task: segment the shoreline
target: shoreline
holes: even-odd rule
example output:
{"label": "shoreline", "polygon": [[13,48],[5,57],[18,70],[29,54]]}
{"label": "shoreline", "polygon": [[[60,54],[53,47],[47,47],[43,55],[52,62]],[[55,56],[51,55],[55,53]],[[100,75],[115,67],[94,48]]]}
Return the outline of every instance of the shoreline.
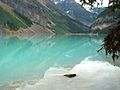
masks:
{"label": "shoreline", "polygon": [[[13,31],[15,30],[10,30],[5,28],[2,30],[3,34],[5,34],[7,36],[27,36],[25,35],[36,36],[34,35],[38,36],[42,35],[40,36],[45,35],[88,35],[93,36],[91,35],[97,36],[102,35],[106,35],[108,34],[103,34],[93,33],[89,32],[91,33],[71,33],[71,32],[63,34],[57,34],[53,32],[51,32],[53,31],[47,28],[45,29],[40,27],[39,25],[35,24],[30,27],[23,29],[25,28],[20,28],[19,30]],[[2,36],[2,33],[1,34]]]}

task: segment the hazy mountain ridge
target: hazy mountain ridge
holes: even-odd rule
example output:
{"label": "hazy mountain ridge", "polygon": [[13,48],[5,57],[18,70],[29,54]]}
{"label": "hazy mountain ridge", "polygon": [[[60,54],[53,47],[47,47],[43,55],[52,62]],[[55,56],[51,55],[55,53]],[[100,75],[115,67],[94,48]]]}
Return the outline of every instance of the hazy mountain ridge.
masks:
{"label": "hazy mountain ridge", "polygon": [[91,25],[92,32],[97,33],[105,33],[105,34],[110,32],[111,29],[116,26],[116,24],[118,21],[117,17],[120,15],[120,10],[116,10],[115,12],[111,12],[111,10],[107,8],[108,9],[106,9],[101,13],[100,14],[97,18]]}
{"label": "hazy mountain ridge", "polygon": [[65,12],[66,14],[74,19],[79,21],[83,23],[84,24],[89,26],[96,18],[98,14],[92,12],[92,13],[88,11],[73,0],[49,0],[51,1],[61,10]]}
{"label": "hazy mountain ridge", "polygon": [[90,12],[93,13],[97,14],[97,15],[96,19],[99,15],[99,14],[103,12],[106,8],[107,7],[94,7],[90,9]]}

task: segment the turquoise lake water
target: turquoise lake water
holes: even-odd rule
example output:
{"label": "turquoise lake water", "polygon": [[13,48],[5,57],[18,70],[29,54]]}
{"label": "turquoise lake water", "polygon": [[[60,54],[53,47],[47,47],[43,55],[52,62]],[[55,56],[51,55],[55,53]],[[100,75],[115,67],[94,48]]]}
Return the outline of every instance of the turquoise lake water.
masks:
{"label": "turquoise lake water", "polygon": [[[106,58],[104,51],[102,51],[98,53],[97,50],[101,47],[104,36],[89,36],[85,35],[87,36],[48,36],[24,37],[19,38],[15,37],[1,37],[0,42],[0,85],[13,82],[20,81],[27,81],[37,79],[41,79],[44,77],[45,77],[47,71],[51,70],[50,68],[54,67],[58,67],[67,68],[69,69],[74,67],[75,65],[79,64],[85,60],[88,59],[93,61],[112,62],[111,58]],[[16,89],[19,90],[39,90],[37,89]],[[44,90],[48,90],[46,89],[41,89]],[[72,90],[76,90],[78,89],[74,89]],[[82,90],[86,90],[88,89],[84,89]],[[69,90],[70,89],[65,89],[67,90]],[[63,90],[65,90],[64,89],[60,89]],[[48,89],[51,90],[53,89]]]}

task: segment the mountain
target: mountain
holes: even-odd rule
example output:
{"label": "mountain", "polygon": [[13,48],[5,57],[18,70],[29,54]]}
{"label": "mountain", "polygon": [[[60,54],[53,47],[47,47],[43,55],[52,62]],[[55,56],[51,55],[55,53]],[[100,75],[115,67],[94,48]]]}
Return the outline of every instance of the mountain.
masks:
{"label": "mountain", "polygon": [[90,9],[90,12],[96,14],[97,15],[96,19],[99,15],[99,14],[103,12],[106,8],[107,7],[94,7]]}
{"label": "mountain", "polygon": [[2,27],[6,27],[11,29],[12,31],[13,27],[15,31],[16,30],[20,27],[26,28],[28,25],[30,27],[32,23],[30,20],[23,16],[18,14],[19,13],[14,13],[16,12],[12,11],[10,7],[1,2],[0,3],[0,26]]}
{"label": "mountain", "polygon": [[[7,32],[15,31],[17,31],[17,33],[31,33],[48,34],[65,34],[82,33],[86,33],[90,32],[89,28],[83,24],[78,21],[77,21],[70,17],[65,13],[58,9],[51,1],[47,0],[1,0],[0,3],[1,4],[0,7],[2,9],[0,9],[3,15],[0,14],[0,21],[4,21],[0,23],[0,27],[6,28]],[[4,18],[1,17],[4,16]],[[15,32],[11,32],[13,33]]]}
{"label": "mountain", "polygon": [[91,28],[93,33],[100,33],[104,34],[105,32],[105,34],[110,32],[111,29],[116,26],[116,24],[118,21],[117,17],[120,16],[120,10],[115,10],[114,12],[112,11],[108,8],[107,8],[102,12],[101,12],[95,21],[91,24]]}
{"label": "mountain", "polygon": [[60,10],[64,12],[69,16],[73,18],[75,20],[77,20],[83,23],[84,24],[89,26],[96,18],[98,14],[92,12],[92,13],[88,11],[84,8],[81,6],[79,5],[81,4],[76,3],[75,0],[51,0],[51,2],[53,2]]}

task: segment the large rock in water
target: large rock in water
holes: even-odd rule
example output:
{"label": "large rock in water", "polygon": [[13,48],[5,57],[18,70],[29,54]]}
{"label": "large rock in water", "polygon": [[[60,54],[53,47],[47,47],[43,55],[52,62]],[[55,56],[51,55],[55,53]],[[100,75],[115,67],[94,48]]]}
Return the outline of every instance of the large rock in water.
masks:
{"label": "large rock in water", "polygon": [[63,76],[70,78],[72,78],[76,76],[76,74],[66,74]]}

